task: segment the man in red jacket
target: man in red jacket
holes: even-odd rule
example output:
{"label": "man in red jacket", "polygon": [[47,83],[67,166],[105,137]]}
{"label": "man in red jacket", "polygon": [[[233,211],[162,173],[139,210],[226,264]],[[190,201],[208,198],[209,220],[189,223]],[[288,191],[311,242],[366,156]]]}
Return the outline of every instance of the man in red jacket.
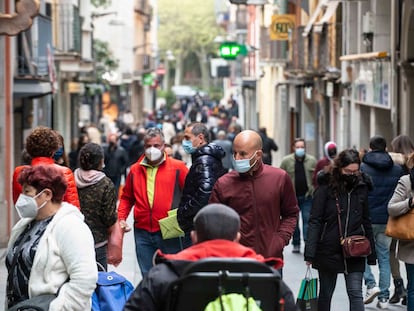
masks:
{"label": "man in red jacket", "polygon": [[[128,226],[126,220],[133,206],[134,208],[134,232],[137,258],[140,269],[143,276],[147,273],[152,266],[152,258],[158,248],[167,253],[175,253],[181,250],[181,238],[168,239],[164,240],[162,237],[158,221],[167,216],[169,210],[178,206],[181,194],[188,171],[184,162],[168,157],[164,151],[165,145],[164,136],[161,130],[157,128],[149,128],[144,137],[144,142],[145,154],[139,158],[137,162],[131,166],[130,171],[126,178],[118,209],[118,218],[121,228],[128,230]],[[112,261],[115,260],[108,255],[108,262],[112,264],[119,263],[120,258],[117,258],[118,262]]]}
{"label": "man in red jacket", "polygon": [[[156,254],[155,260],[157,264],[151,270],[138,286],[125,305],[124,311],[143,310],[153,311],[166,310],[166,306],[169,286],[173,281],[177,280],[180,276],[191,263],[198,260],[211,257],[222,258],[250,258],[266,264],[276,269],[280,269],[284,261],[280,258],[265,258],[257,253],[253,250],[238,243],[240,236],[240,219],[238,215],[234,210],[227,206],[222,204],[209,204],[201,209],[194,218],[194,229],[191,233],[193,245],[176,254],[163,254],[160,250]],[[284,311],[290,311],[297,310],[292,292],[282,280],[280,283],[280,294],[284,301]],[[278,271],[274,270],[274,273],[279,276]]]}

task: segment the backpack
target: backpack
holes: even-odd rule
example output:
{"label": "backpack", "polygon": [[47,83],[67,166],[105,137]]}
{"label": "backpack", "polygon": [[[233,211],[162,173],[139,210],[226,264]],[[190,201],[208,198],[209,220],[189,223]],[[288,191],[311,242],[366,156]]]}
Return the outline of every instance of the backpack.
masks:
{"label": "backpack", "polygon": [[205,311],[242,311],[246,310],[253,311],[262,311],[262,309],[257,305],[255,301],[252,297],[246,298],[244,295],[236,293],[227,294],[221,295],[213,301],[208,304],[204,310]]}
{"label": "backpack", "polygon": [[98,274],[98,279],[97,283],[96,288],[92,296],[92,311],[122,311],[127,300],[134,290],[133,285],[126,278],[119,274],[114,271],[107,272],[103,272],[99,271]]}

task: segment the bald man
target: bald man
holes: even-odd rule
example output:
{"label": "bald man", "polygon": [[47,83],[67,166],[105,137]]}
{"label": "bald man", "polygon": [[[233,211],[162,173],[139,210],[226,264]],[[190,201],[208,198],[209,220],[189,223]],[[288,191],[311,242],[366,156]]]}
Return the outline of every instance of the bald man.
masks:
{"label": "bald man", "polygon": [[295,228],[299,210],[293,185],[290,178],[286,172],[278,168],[262,163],[262,141],[260,135],[254,131],[244,130],[236,136],[233,143],[233,162],[234,170],[218,179],[210,196],[209,203],[221,203],[231,207],[238,213],[241,219],[241,236],[240,243],[253,249],[265,257],[283,257],[283,250],[290,240]]}

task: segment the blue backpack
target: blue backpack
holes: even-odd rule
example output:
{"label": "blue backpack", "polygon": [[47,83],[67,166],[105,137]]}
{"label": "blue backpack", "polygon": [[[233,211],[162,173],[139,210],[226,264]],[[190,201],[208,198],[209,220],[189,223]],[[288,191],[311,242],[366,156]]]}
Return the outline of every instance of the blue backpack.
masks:
{"label": "blue backpack", "polygon": [[122,311],[126,302],[131,294],[134,290],[133,285],[124,277],[113,271],[109,272],[98,272],[98,279],[96,288],[92,296],[92,311]]}

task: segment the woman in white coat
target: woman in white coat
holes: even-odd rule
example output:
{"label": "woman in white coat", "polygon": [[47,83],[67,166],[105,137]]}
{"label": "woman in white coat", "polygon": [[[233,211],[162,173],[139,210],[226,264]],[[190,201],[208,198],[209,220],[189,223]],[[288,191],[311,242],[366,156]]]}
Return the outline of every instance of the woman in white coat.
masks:
{"label": "woman in white coat", "polygon": [[[410,171],[410,173],[401,177],[397,185],[393,195],[388,205],[388,212],[390,216],[395,217],[405,214],[411,211],[414,207],[414,153],[412,153],[409,157],[406,164]],[[406,267],[408,283],[407,288],[407,311],[414,311],[414,241],[408,241],[398,240],[396,252],[398,259],[404,262]],[[412,230],[412,228],[407,228],[408,230]]]}
{"label": "woman in white coat", "polygon": [[21,219],[12,229],[6,260],[6,265],[8,270],[6,310],[21,301],[44,294],[57,294],[56,298],[51,302],[49,310],[91,310],[91,297],[96,285],[97,277],[97,268],[95,260],[94,241],[90,230],[84,222],[84,218],[78,208],[68,203],[62,201],[67,185],[64,176],[55,167],[39,165],[26,168],[20,174],[18,181],[24,188],[15,206]]}

